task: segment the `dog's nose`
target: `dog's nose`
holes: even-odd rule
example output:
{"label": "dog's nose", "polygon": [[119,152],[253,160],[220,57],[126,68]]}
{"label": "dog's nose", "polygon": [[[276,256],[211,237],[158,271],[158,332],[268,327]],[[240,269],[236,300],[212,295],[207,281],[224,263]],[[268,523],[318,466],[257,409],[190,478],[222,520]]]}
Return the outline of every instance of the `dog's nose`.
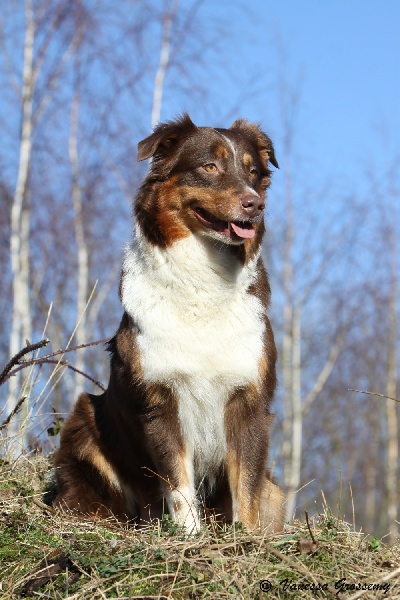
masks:
{"label": "dog's nose", "polygon": [[265,207],[265,203],[258,195],[253,194],[242,197],[240,201],[243,208],[247,215],[252,218],[258,216],[262,211]]}

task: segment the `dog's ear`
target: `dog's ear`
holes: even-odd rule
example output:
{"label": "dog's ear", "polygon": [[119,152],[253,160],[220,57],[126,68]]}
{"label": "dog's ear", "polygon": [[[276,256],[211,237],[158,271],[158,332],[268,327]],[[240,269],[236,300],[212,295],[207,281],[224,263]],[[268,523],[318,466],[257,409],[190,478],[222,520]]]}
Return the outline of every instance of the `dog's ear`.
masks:
{"label": "dog's ear", "polygon": [[264,168],[268,171],[268,161],[275,167],[279,169],[279,165],[275,156],[274,148],[271,139],[262,131],[258,125],[249,122],[245,119],[237,119],[232,125],[230,129],[232,129],[240,131],[254,143],[256,144],[261,162]]}
{"label": "dog's ear", "polygon": [[158,154],[162,156],[168,152],[190,134],[195,132],[197,128],[191,120],[188,114],[186,113],[176,120],[168,122],[164,124],[160,124],[156,127],[151,135],[138,143],[138,152],[137,157],[138,161],[145,160]]}

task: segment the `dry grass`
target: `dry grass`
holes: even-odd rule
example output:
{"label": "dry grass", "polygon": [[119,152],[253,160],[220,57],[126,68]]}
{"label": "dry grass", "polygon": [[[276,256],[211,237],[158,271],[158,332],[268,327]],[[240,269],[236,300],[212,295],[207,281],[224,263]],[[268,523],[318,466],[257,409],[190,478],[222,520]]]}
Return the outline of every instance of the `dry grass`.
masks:
{"label": "dry grass", "polygon": [[[21,458],[13,465],[2,462],[0,469],[0,558],[1,572],[0,597],[9,600],[23,597],[64,599],[149,598],[195,599],[200,598],[232,599],[291,598],[400,598],[400,545],[389,548],[382,543],[353,530],[351,526],[330,514],[329,509],[310,520],[310,531],[305,521],[287,525],[283,533],[269,537],[244,531],[240,526],[219,528],[211,522],[198,536],[187,538],[167,519],[147,529],[137,529],[111,521],[92,522],[67,513],[55,512],[42,503],[44,489],[48,486],[49,461],[46,457]],[[351,589],[339,589],[337,582],[344,579]],[[261,591],[260,581],[269,581],[263,584],[267,591]],[[367,587],[380,586],[378,591]]]}

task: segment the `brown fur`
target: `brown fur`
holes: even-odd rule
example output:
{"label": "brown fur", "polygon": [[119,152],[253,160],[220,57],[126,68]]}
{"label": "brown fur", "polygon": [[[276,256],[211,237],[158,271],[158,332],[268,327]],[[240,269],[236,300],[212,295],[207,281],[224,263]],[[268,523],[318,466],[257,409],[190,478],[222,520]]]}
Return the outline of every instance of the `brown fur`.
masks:
{"label": "brown fur", "polygon": [[[173,385],[165,381],[148,382],[144,376],[138,337],[144,333],[125,311],[116,335],[109,344],[111,355],[111,373],[108,389],[100,396],[82,393],[62,432],[60,448],[55,460],[58,487],[57,504],[79,512],[103,517],[113,514],[118,518],[145,522],[166,513],[165,497],[190,485],[187,450],[179,418],[179,398]],[[196,127],[187,116],[175,122],[160,125],[153,134],[139,144],[138,160],[153,157],[150,171],[139,191],[135,205],[136,220],[148,243],[163,251],[181,240],[204,230],[204,224],[196,212],[199,206],[216,230],[233,221],[255,229],[254,237],[242,240],[231,234],[235,243],[225,248],[236,259],[238,271],[258,254],[264,230],[262,211],[270,178],[269,162],[277,166],[271,140],[256,126],[239,119],[229,130]],[[237,506],[237,519],[250,528],[260,526],[279,531],[283,522],[283,493],[266,473],[270,422],[270,406],[276,383],[275,369],[276,351],[271,326],[265,314],[264,351],[258,365],[261,384],[236,387],[225,404],[224,421],[227,449],[226,460],[215,473],[215,485],[209,489],[202,485],[199,494],[205,509],[214,511],[227,520],[232,520],[233,506]],[[246,292],[258,298],[265,312],[269,304],[270,292],[268,280],[262,261],[258,258],[256,278]],[[241,199],[252,188],[262,207],[250,216]],[[238,173],[231,165],[229,140],[235,143],[240,160]],[[179,491],[170,507],[179,512],[188,500]],[[215,177],[212,166],[206,175],[197,164],[217,164]],[[149,297],[149,309],[157,300]],[[122,271],[121,283],[127,275]],[[246,188],[241,180],[248,181]]]}

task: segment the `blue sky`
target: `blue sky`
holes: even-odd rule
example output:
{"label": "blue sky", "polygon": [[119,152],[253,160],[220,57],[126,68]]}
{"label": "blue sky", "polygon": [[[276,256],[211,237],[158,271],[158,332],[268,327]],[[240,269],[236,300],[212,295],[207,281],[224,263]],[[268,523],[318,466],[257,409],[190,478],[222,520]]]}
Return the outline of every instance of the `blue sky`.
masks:
{"label": "blue sky", "polygon": [[304,110],[304,125],[316,156],[327,155],[326,168],[332,167],[349,170],[364,160],[382,159],[383,147],[377,149],[379,136],[385,135],[391,151],[399,153],[400,129],[400,3],[396,0],[309,0],[302,2],[285,0],[278,2],[257,2],[260,18],[266,27],[280,31],[294,70],[304,68],[303,106]]}
{"label": "blue sky", "polygon": [[164,103],[162,117],[170,118],[179,110],[187,109],[198,124],[228,126],[231,122],[221,122],[236,98],[241,98],[237,115],[261,122],[266,130],[271,133],[278,147],[281,162],[284,158],[279,150],[280,125],[276,110],[276,86],[281,68],[277,47],[277,39],[285,52],[284,78],[294,87],[301,81],[300,105],[296,120],[297,150],[307,155],[310,162],[310,170],[322,178],[335,176],[343,187],[357,187],[358,181],[371,163],[383,169],[386,162],[400,155],[400,0],[259,0],[252,0],[246,7],[238,2],[205,0],[201,12],[206,21],[226,23],[232,32],[223,41],[220,68],[226,67],[226,78],[222,74],[219,88],[214,78],[210,83],[215,89],[213,118],[207,115],[208,123],[204,122],[203,107],[194,102],[181,107],[178,100]]}

